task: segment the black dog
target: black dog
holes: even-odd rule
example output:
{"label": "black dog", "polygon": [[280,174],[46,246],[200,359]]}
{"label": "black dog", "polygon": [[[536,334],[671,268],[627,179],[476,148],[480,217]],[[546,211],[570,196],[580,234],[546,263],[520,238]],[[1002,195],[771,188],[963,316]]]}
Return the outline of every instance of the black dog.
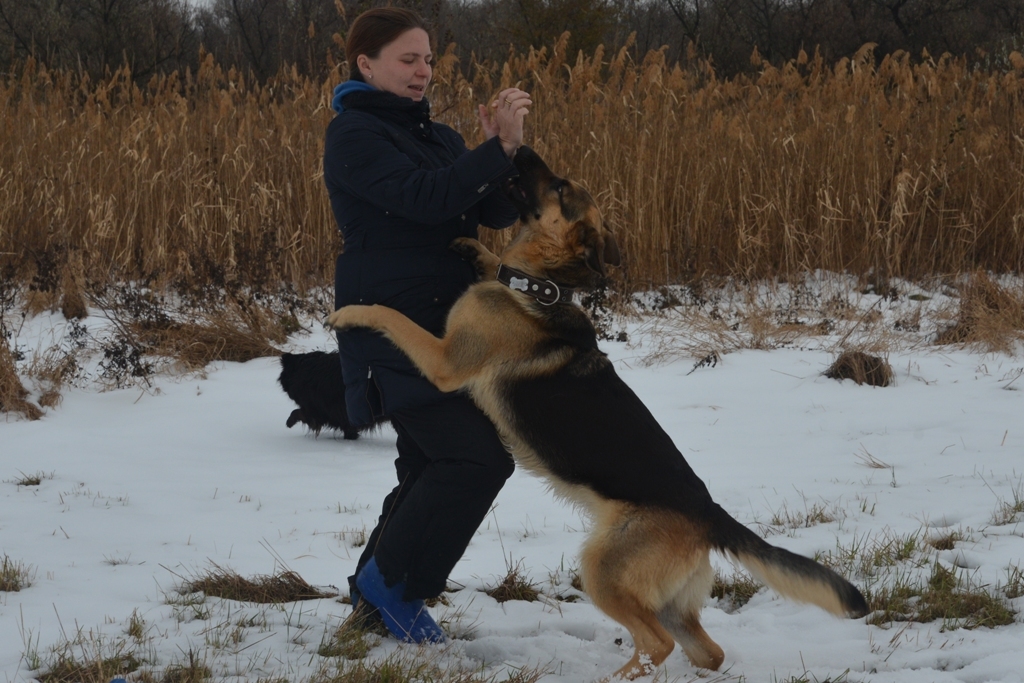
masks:
{"label": "black dog", "polygon": [[342,431],[345,439],[352,440],[357,439],[361,432],[372,428],[357,429],[351,426],[347,415],[344,394],[344,386],[338,352],[315,351],[301,354],[284,353],[281,357],[282,370],[278,380],[284,391],[299,407],[292,411],[285,425],[290,428],[300,421],[317,435],[325,427]]}

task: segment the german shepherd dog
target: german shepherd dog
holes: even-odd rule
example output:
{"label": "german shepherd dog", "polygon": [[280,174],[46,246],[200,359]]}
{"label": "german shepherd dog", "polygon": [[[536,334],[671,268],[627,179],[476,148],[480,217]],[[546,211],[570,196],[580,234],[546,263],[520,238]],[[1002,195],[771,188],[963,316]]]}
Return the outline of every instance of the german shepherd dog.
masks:
{"label": "german shepherd dog", "polygon": [[475,240],[460,238],[452,247],[474,261],[481,278],[452,306],[443,339],[436,338],[394,310],[380,306],[346,306],[331,314],[327,323],[337,328],[362,326],[379,330],[411,358],[425,376],[443,391],[465,390],[496,426],[518,463],[546,480],[555,493],[586,509],[593,523],[582,550],[581,571],[584,588],[596,606],[627,629],[634,640],[635,654],[613,676],[630,679],[649,674],[668,657],[677,640],[694,666],[717,670],[725,654],[700,626],[699,613],[714,581],[708,552],[713,549],[736,559],[755,577],[786,597],[814,604],[838,616],[862,617],[870,610],[858,589],[833,571],[805,557],[770,545],[723,510],[643,403],[617,375],[612,364],[597,347],[595,331],[585,312],[564,295],[568,288],[593,288],[608,264],[619,265],[619,250],[591,195],[578,184],[554,175],[536,153],[522,146],[513,160],[520,174],[507,191],[521,211],[521,230],[498,259]]}

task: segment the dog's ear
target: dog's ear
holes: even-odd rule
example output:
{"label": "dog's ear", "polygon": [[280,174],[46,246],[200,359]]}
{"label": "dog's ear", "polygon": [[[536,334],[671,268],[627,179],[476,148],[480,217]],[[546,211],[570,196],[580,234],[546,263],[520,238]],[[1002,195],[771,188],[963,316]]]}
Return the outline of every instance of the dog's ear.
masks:
{"label": "dog's ear", "polygon": [[620,262],[620,254],[616,241],[610,232],[604,231],[603,237],[599,229],[582,220],[575,225],[573,237],[578,251],[582,251],[585,263],[588,268],[602,276],[606,275],[605,264],[619,266]]}

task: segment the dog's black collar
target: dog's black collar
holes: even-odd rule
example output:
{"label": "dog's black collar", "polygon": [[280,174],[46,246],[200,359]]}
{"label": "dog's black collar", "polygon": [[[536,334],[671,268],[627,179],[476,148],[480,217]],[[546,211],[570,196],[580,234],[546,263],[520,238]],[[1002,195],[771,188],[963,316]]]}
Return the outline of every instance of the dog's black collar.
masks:
{"label": "dog's black collar", "polygon": [[499,264],[496,277],[497,281],[516,291],[520,291],[535,297],[542,305],[552,305],[556,303],[571,303],[574,292],[573,288],[560,287],[550,280],[542,280],[503,264]]}

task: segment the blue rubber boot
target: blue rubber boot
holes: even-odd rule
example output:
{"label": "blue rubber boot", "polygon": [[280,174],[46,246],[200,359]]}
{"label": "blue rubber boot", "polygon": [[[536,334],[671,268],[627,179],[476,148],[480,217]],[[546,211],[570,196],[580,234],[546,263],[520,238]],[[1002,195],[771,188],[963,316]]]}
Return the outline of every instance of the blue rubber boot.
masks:
{"label": "blue rubber boot", "polygon": [[356,579],[356,583],[361,595],[361,600],[377,608],[389,632],[403,642],[424,643],[442,643],[446,641],[445,633],[431,617],[423,600],[404,601],[403,597],[405,585],[401,583],[388,588],[373,558],[361,570]]}

